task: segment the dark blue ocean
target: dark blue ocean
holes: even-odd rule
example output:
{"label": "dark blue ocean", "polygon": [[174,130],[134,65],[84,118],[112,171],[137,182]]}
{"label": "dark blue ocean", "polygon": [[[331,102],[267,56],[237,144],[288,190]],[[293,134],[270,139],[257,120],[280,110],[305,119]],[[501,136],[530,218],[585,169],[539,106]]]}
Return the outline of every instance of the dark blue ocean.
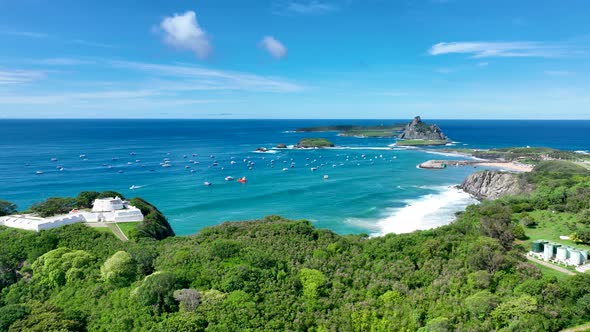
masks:
{"label": "dark blue ocean", "polygon": [[[50,120],[0,120],[0,198],[17,203],[21,209],[52,196],[73,196],[83,190],[116,190],[129,197],[140,196],[156,205],[166,214],[177,234],[191,234],[206,226],[228,221],[256,219],[271,214],[311,220],[319,227],[331,229],[339,233],[360,233],[381,234],[389,232],[403,232],[433,227],[450,222],[454,212],[474,202],[468,195],[450,187],[461,182],[474,168],[451,168],[441,171],[418,170],[415,165],[427,160],[440,157],[427,152],[389,148],[396,139],[339,137],[334,133],[296,133],[292,131],[299,127],[338,124],[380,124],[407,122],[399,120]],[[439,125],[458,147],[482,148],[516,146],[544,146],[570,150],[590,150],[590,121],[534,121],[428,120]],[[280,143],[291,145],[304,137],[325,137],[337,144],[339,148],[326,150],[282,150],[269,153],[255,153],[257,146],[271,148]],[[247,177],[248,182],[244,184],[224,180],[226,176]],[[171,167],[160,166],[167,158]],[[204,181],[212,182],[212,186],[203,186]]]}

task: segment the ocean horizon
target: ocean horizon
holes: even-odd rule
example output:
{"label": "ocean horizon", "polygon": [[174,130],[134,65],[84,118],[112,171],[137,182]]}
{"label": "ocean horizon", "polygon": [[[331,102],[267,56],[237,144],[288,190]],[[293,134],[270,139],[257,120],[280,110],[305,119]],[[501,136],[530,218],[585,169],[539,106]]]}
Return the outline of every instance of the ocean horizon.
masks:
{"label": "ocean horizon", "polygon": [[[440,226],[453,221],[454,213],[477,201],[454,187],[477,168],[461,167],[437,171],[417,169],[416,165],[427,160],[440,158],[425,150],[391,148],[395,138],[362,138],[337,136],[335,132],[309,133],[293,132],[296,128],[322,125],[355,124],[360,125],[405,123],[409,120],[378,119],[374,120],[342,119],[301,120],[183,119],[1,119],[0,128],[0,198],[17,203],[21,210],[52,196],[74,196],[81,190],[115,190],[128,197],[141,196],[156,205],[168,218],[176,233],[182,235],[192,234],[205,227],[228,221],[252,220],[273,214],[295,219],[308,219],[320,228],[327,228],[341,234],[362,233],[377,235],[408,232]],[[455,148],[487,148],[517,146],[540,146],[577,151],[590,151],[587,135],[590,130],[590,120],[425,120],[430,123],[437,123],[453,142]],[[324,137],[334,142],[338,148],[314,150],[272,150],[266,153],[255,152],[258,147],[272,148],[279,144],[293,145],[303,137]],[[224,180],[226,176],[249,178],[246,185]],[[159,164],[168,158],[172,167],[163,167]],[[208,187],[202,184],[206,181],[214,184]]]}

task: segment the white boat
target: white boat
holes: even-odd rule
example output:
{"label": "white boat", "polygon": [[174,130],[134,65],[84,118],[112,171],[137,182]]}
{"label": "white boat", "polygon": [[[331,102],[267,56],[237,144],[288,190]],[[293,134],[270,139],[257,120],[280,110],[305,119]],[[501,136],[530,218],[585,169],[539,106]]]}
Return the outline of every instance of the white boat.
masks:
{"label": "white boat", "polygon": [[160,166],[164,167],[171,167],[171,164],[167,163],[165,163]]}
{"label": "white boat", "polygon": [[213,184],[207,181],[203,183],[205,186],[210,186]]}
{"label": "white boat", "polygon": [[324,175],[323,178],[325,180],[329,179],[329,176],[328,175]]}
{"label": "white boat", "polygon": [[226,182],[227,181],[231,181],[235,179],[231,176],[229,176],[225,177]]}
{"label": "white boat", "polygon": [[81,154],[80,156],[79,154],[79,158],[86,158],[86,155],[85,154]]}
{"label": "white boat", "polygon": [[283,168],[282,171],[288,171],[288,168]]}
{"label": "white boat", "polygon": [[137,189],[140,187],[133,185],[128,189],[133,190]]}
{"label": "white boat", "polygon": [[44,173],[41,171],[35,171],[37,172],[34,174],[40,175]]}
{"label": "white boat", "polygon": [[54,157],[55,158],[51,158],[52,163],[53,162],[57,162],[58,160],[58,159]]}

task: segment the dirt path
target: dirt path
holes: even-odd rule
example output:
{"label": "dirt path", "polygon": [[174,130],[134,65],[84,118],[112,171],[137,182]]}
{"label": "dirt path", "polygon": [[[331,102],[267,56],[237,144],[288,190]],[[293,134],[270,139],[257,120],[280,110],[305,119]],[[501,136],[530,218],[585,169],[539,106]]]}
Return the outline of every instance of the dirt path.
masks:
{"label": "dirt path", "polygon": [[116,223],[107,223],[108,226],[115,235],[116,236],[122,241],[128,241],[128,239]]}
{"label": "dirt path", "polygon": [[526,256],[527,259],[536,263],[540,264],[544,266],[569,275],[575,275],[575,273],[571,271],[566,269],[544,261],[534,258],[535,257]]}

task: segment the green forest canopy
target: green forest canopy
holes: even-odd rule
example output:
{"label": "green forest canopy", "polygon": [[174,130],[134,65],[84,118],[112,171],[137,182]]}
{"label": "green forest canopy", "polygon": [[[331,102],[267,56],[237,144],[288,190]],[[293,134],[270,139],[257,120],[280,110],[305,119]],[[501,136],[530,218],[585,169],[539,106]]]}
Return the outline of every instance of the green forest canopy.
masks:
{"label": "green forest canopy", "polygon": [[[522,177],[537,188],[527,196],[509,197],[468,207],[453,224],[426,231],[372,238],[362,235],[341,236],[327,230],[316,229],[308,220],[293,221],[273,216],[258,221],[227,223],[204,229],[193,236],[160,239],[138,238],[127,243],[79,224],[35,233],[0,227],[0,331],[221,331],[244,330],[371,331],[553,331],[590,321],[590,275],[578,274],[561,281],[552,276],[544,276],[538,268],[528,263],[522,255],[526,249],[514,241],[514,229],[522,224],[516,215],[539,210],[559,210],[580,216],[590,208],[590,176],[587,172],[568,175],[554,164]],[[581,222],[574,226],[582,230],[589,226]]]}

